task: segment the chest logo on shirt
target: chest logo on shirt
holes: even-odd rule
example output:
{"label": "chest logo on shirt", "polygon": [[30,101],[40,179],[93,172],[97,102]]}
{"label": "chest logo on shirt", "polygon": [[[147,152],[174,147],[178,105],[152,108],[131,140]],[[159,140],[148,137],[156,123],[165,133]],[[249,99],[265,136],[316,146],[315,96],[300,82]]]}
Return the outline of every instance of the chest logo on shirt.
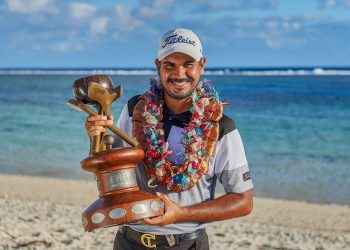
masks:
{"label": "chest logo on shirt", "polygon": [[246,181],[251,179],[251,175],[249,171],[243,174],[243,181]]}

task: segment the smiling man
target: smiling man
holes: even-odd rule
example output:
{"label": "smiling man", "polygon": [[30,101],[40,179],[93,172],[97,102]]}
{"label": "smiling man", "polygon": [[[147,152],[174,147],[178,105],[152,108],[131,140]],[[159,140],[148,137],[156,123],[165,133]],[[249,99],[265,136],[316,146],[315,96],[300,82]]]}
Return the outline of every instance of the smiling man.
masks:
{"label": "smiling man", "polygon": [[[116,124],[126,132],[134,136],[145,150],[144,164],[139,164],[136,171],[138,183],[141,189],[157,194],[164,202],[165,215],[141,221],[137,224],[120,226],[115,240],[114,249],[209,249],[208,237],[204,228],[211,222],[244,216],[250,213],[253,207],[252,182],[241,138],[232,119],[223,114],[223,105],[210,80],[199,81],[204,72],[206,60],[203,55],[201,43],[196,34],[186,29],[176,29],[165,33],[160,42],[156,62],[159,78],[150,80],[150,89],[142,95],[131,98],[125,106]],[[104,126],[113,124],[113,116],[89,116],[85,125],[89,136],[94,136],[104,131]],[[217,179],[223,185],[225,192],[223,196],[214,198]],[[120,142],[113,146],[129,146],[124,142]]]}

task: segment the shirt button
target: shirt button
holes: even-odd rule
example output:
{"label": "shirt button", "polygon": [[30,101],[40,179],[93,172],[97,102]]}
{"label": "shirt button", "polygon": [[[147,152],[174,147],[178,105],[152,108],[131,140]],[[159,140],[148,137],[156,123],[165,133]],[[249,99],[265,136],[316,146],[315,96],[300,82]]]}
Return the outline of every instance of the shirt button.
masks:
{"label": "shirt button", "polygon": [[167,118],[171,121],[172,119],[172,117]]}

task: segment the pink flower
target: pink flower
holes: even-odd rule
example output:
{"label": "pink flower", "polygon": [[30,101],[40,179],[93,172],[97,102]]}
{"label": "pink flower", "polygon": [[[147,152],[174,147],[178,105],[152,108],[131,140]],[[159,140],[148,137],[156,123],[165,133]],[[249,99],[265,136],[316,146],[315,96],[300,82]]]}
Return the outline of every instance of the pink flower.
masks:
{"label": "pink flower", "polygon": [[165,182],[167,184],[173,183],[173,179],[174,178],[170,177],[166,179]]}

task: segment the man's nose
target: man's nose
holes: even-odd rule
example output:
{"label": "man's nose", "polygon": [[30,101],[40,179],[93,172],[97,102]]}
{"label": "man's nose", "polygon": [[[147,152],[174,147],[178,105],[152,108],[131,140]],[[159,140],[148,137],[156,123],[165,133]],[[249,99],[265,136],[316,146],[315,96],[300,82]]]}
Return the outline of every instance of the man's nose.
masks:
{"label": "man's nose", "polygon": [[173,76],[177,78],[186,78],[186,68],[182,66],[176,66],[173,73]]}

